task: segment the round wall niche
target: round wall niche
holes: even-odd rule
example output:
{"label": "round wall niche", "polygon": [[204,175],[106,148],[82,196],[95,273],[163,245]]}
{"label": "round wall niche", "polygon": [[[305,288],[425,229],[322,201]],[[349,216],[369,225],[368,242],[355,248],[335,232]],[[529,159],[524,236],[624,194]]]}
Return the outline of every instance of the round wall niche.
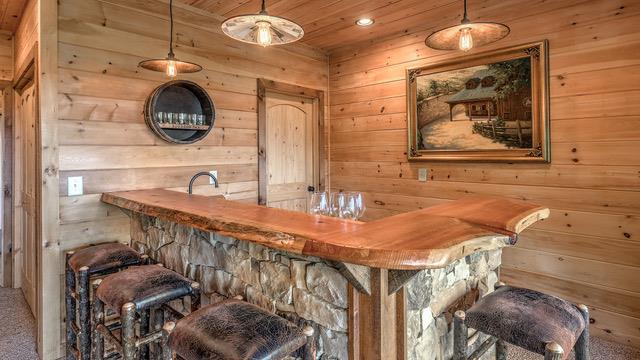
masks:
{"label": "round wall niche", "polygon": [[161,85],[155,89],[147,99],[144,110],[146,123],[159,137],[168,142],[182,144],[191,144],[204,138],[213,128],[216,116],[214,103],[204,88],[193,82],[184,80],[175,80]]}

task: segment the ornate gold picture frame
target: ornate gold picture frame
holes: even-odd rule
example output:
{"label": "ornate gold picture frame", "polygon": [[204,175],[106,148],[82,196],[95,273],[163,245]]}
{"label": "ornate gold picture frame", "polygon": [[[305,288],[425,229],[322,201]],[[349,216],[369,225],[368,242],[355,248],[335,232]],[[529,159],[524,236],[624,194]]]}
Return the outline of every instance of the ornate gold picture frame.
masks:
{"label": "ornate gold picture frame", "polygon": [[549,123],[548,45],[546,40],[538,42],[506,48],[421,67],[407,69],[408,137],[408,159],[412,161],[435,161],[550,162]]}

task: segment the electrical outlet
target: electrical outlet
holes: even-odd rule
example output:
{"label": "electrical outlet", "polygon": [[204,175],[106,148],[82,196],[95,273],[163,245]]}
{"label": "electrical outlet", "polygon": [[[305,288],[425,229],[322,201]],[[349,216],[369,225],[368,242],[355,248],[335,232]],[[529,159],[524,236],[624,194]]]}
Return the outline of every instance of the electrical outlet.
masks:
{"label": "electrical outlet", "polygon": [[[213,170],[209,172],[209,173],[215,177],[218,181],[219,183],[220,179],[218,177],[218,175],[217,170]],[[214,180],[210,177],[209,178],[209,184],[215,184]]]}
{"label": "electrical outlet", "polygon": [[68,196],[74,196],[83,195],[83,178],[82,176],[78,176],[76,177],[68,177],[67,181],[68,183]]}
{"label": "electrical outlet", "polygon": [[428,173],[426,168],[420,168],[419,171],[418,176],[418,180],[422,182],[426,182],[427,181],[427,177]]}

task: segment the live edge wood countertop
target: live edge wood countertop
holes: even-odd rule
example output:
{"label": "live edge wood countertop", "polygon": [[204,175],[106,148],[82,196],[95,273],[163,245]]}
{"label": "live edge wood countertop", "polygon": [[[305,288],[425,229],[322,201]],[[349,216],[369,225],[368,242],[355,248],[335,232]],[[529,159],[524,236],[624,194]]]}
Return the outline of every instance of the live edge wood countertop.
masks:
{"label": "live edge wood countertop", "polygon": [[427,208],[397,215],[366,223],[272,208],[226,200],[221,197],[208,197],[161,189],[152,189],[106,193],[102,194],[102,201],[128,210],[188,225],[207,231],[216,232],[276,249],[303,255],[315,256],[336,261],[389,269],[405,270],[443,267],[455,260],[478,251],[494,249],[515,244],[517,234],[535,222],[548,217],[549,209],[522,201],[502,198],[468,197]]}

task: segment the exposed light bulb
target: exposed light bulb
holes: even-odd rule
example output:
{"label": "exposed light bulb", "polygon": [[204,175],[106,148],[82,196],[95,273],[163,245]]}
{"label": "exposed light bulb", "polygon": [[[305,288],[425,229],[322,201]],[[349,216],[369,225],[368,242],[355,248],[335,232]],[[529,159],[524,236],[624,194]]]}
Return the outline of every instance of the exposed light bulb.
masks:
{"label": "exposed light bulb", "polygon": [[175,77],[177,74],[176,62],[173,60],[169,60],[167,61],[167,65],[166,72],[167,76],[171,77]]}
{"label": "exposed light bulb", "polygon": [[460,30],[459,46],[460,50],[467,51],[468,51],[473,48],[473,39],[471,33],[471,29],[470,27],[466,27]]}
{"label": "exposed light bulb", "polygon": [[257,29],[256,39],[258,44],[264,47],[266,47],[272,44],[272,40],[271,25],[268,21],[260,21],[256,23]]}

